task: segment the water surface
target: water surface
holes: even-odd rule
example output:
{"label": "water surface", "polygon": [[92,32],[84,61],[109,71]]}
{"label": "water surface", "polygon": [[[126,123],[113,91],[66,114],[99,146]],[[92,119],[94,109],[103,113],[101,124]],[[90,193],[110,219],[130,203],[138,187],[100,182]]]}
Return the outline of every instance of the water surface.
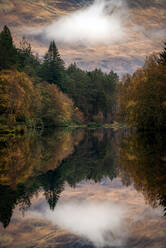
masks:
{"label": "water surface", "polygon": [[11,138],[1,137],[0,144],[0,247],[24,248],[62,248],[71,247],[90,248],[95,247],[146,248],[166,248],[166,242],[166,162],[165,135],[160,133],[134,133],[127,131],[114,131],[109,129],[85,130],[67,130],[59,129],[50,132],[46,132],[40,135],[30,134],[23,137]]}

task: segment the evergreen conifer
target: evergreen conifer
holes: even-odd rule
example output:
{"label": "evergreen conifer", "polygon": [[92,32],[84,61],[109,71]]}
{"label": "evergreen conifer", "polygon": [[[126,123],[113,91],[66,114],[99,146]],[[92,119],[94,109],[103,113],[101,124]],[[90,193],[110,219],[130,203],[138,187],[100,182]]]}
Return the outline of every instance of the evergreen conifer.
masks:
{"label": "evergreen conifer", "polygon": [[61,58],[58,50],[54,41],[51,41],[49,48],[47,53],[45,54],[43,63],[41,67],[40,76],[49,83],[52,84],[56,84],[61,87],[61,84],[64,78],[65,71],[64,62]]}
{"label": "evergreen conifer", "polygon": [[16,49],[13,44],[13,41],[10,30],[9,29],[7,26],[4,26],[3,30],[0,34],[0,70],[3,69],[8,69],[12,67],[16,62]]}

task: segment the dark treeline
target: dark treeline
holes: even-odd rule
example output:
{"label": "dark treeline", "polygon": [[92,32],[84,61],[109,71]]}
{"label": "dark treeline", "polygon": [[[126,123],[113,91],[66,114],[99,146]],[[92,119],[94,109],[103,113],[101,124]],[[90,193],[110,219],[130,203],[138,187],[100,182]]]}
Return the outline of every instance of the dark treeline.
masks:
{"label": "dark treeline", "polygon": [[118,80],[117,74],[112,71],[108,74],[103,73],[101,70],[97,69],[91,72],[84,71],[78,68],[75,63],[66,68],[64,62],[61,57],[54,41],[51,42],[48,51],[42,59],[32,53],[31,45],[24,37],[22,40],[18,49],[15,46],[9,29],[6,25],[0,34],[0,117],[1,128],[6,126],[10,128],[24,124],[27,126],[65,126],[73,123],[80,124],[90,122],[100,123],[107,122],[112,122],[115,108],[115,96],[116,84]]}

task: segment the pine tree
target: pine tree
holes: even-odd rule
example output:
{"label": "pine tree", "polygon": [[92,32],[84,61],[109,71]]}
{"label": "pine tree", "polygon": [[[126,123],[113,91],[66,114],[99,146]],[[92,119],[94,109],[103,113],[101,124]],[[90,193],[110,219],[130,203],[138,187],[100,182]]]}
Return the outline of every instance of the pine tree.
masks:
{"label": "pine tree", "polygon": [[64,78],[65,71],[64,62],[61,58],[55,43],[53,40],[50,44],[49,49],[45,56],[44,55],[44,60],[42,65],[41,67],[40,76],[49,83],[52,84],[56,84],[61,87],[61,84]]}
{"label": "pine tree", "polygon": [[3,30],[0,34],[0,70],[3,69],[8,69],[12,67],[12,65],[14,65],[16,61],[16,49],[13,44],[13,41],[10,30],[9,29],[7,26],[4,26]]}
{"label": "pine tree", "polygon": [[163,50],[159,55],[159,63],[166,65],[166,41],[164,44],[164,49]]}

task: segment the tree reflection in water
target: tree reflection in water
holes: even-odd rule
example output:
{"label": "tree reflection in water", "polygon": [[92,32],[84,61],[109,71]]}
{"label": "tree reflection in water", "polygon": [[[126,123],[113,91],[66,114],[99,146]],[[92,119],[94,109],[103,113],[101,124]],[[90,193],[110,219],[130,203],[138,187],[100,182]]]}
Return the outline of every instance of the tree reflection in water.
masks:
{"label": "tree reflection in water", "polygon": [[152,207],[156,207],[160,205],[164,207],[165,214],[166,216],[166,148],[166,134],[157,132],[153,133],[133,133],[131,132],[121,138],[120,144],[118,150],[118,172],[122,180],[124,185],[134,184],[135,189],[140,192],[142,192],[146,200]]}
{"label": "tree reflection in water", "polygon": [[69,131],[59,130],[46,136],[38,137],[32,135],[26,138],[24,137],[15,138],[8,140],[2,140],[0,156],[2,157],[0,167],[1,171],[0,182],[0,198],[4,200],[0,204],[0,220],[6,228],[10,221],[14,208],[19,204],[20,209],[24,211],[30,207],[31,203],[31,198],[38,192],[43,191],[46,199],[51,209],[54,209],[66,182],[73,187],[78,183],[83,180],[93,179],[96,182],[100,181],[104,176],[109,176],[112,180],[116,175],[114,164],[114,152],[111,146],[112,136],[112,132],[100,131],[85,132],[84,130]]}
{"label": "tree reflection in water", "polygon": [[0,220],[6,228],[9,225],[12,214],[16,206],[20,206],[20,210],[25,211],[30,207],[32,197],[39,192],[43,192],[50,207],[53,211],[64,187],[66,182],[73,187],[82,180],[93,180],[99,183],[103,177],[109,177],[111,180],[118,176],[120,176],[124,185],[134,184],[136,190],[141,191],[149,203],[154,207],[161,205],[166,209],[166,153],[165,149],[166,135],[159,133],[127,133],[120,132],[114,133],[113,130],[83,130],[67,131],[62,129],[46,135],[38,136],[32,134],[26,137],[21,137],[5,139],[0,139],[0,199],[4,199],[0,203]]}

